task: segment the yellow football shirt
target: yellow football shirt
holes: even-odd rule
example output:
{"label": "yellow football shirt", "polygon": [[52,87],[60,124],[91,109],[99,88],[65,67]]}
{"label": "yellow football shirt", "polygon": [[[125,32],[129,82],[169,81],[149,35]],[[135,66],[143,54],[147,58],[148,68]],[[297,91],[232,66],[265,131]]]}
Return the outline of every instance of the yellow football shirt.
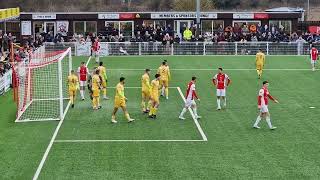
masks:
{"label": "yellow football shirt", "polygon": [[103,79],[104,80],[108,79],[107,78],[106,72],[106,68],[104,66],[100,66],[98,67],[99,71],[99,74]]}
{"label": "yellow football shirt", "polygon": [[145,73],[146,74],[142,75],[141,81],[142,85],[142,91],[147,91],[151,88],[150,84],[150,80],[149,75]]}
{"label": "yellow football shirt", "polygon": [[101,84],[100,80],[99,75],[95,74],[94,74],[92,78],[92,90],[98,90],[100,86],[100,82]]}
{"label": "yellow football shirt", "polygon": [[78,77],[76,75],[72,74],[68,76],[68,82],[69,90],[76,90],[78,81]]}
{"label": "yellow football shirt", "polygon": [[117,99],[124,100],[125,98],[124,89],[124,85],[123,85],[120,83],[118,83],[116,87],[116,91],[115,98]]}
{"label": "yellow football shirt", "polygon": [[265,54],[261,52],[258,52],[256,55],[256,64],[259,65],[264,65],[265,63]]}
{"label": "yellow football shirt", "polygon": [[159,91],[160,84],[158,80],[156,79],[155,79],[151,81],[151,91],[153,95],[158,95]]}

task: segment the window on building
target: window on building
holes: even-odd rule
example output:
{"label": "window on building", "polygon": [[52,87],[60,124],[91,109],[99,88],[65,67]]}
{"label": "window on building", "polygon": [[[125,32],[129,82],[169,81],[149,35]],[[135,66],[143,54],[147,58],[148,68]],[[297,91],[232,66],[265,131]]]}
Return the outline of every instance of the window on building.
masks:
{"label": "window on building", "polygon": [[221,30],[222,32],[224,29],[224,21],[222,20],[202,20],[201,23],[202,34],[212,34],[217,32]]}
{"label": "window on building", "polygon": [[290,34],[292,29],[292,25],[291,27],[292,23],[291,20],[271,20],[270,19],[269,24],[270,29],[272,26],[277,27],[275,28],[286,33]]}
{"label": "window on building", "polygon": [[75,21],[74,24],[74,33],[81,34],[92,33],[96,33],[97,31],[97,25],[96,21]]}

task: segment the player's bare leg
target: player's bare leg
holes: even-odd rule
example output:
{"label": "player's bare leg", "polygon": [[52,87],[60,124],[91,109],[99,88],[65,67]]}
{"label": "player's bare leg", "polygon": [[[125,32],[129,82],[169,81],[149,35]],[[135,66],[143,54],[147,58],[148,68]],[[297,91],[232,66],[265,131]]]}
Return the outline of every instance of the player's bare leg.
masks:
{"label": "player's bare leg", "polygon": [[119,109],[115,107],[112,113],[111,122],[113,123],[117,123],[116,118],[116,114],[118,110]]}
{"label": "player's bare leg", "polygon": [[136,119],[132,119],[129,114],[126,108],[126,107],[123,106],[121,107],[124,113],[126,118],[127,118],[129,124],[130,123],[132,122]]}
{"label": "player's bare leg", "polygon": [[221,104],[220,106],[221,96],[217,96],[217,110],[221,110]]}
{"label": "player's bare leg", "polygon": [[110,99],[107,97],[107,88],[105,87],[102,89],[103,93],[103,99],[108,100]]}

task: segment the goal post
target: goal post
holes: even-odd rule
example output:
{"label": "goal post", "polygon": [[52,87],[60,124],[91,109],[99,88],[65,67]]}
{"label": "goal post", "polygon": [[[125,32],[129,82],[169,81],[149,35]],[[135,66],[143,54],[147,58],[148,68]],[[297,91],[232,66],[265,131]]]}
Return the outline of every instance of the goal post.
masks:
{"label": "goal post", "polygon": [[72,68],[72,62],[71,49],[70,47],[64,50],[52,52],[43,52],[43,49],[30,54],[30,59],[22,61],[16,64],[15,69],[15,73],[17,88],[17,111],[16,122],[44,121],[53,120],[62,120],[67,112],[69,105],[67,78]]}

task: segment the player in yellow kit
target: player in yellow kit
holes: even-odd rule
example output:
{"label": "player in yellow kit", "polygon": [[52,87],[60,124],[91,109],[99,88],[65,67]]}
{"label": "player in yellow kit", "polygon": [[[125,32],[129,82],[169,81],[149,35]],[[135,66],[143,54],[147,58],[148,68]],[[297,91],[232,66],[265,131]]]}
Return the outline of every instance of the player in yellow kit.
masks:
{"label": "player in yellow kit", "polygon": [[263,70],[263,68],[265,64],[265,55],[262,51],[262,49],[259,49],[258,53],[256,55],[256,68],[259,80],[261,78]]}
{"label": "player in yellow kit", "polygon": [[[142,90],[142,99],[141,106],[143,113],[149,113],[150,109],[150,89],[151,91],[150,79],[149,74],[150,76],[150,69],[146,69],[144,74],[143,74],[141,78]],[[146,108],[146,103],[148,103],[148,104]]]}
{"label": "player in yellow kit", "polygon": [[165,96],[166,98],[167,99],[168,99],[168,95],[169,93],[168,88],[170,77],[170,72],[169,67],[167,63],[167,60],[165,60],[161,63],[163,64],[158,68],[158,72],[156,73],[160,74],[160,80],[161,92],[161,96]]}
{"label": "player in yellow kit", "polygon": [[117,123],[115,115],[118,110],[118,108],[122,108],[123,111],[128,121],[128,123],[130,123],[134,121],[134,119],[130,118],[130,116],[126,108],[126,104],[127,98],[125,97],[124,90],[125,78],[123,77],[121,77],[119,82],[116,87],[116,92],[114,102],[114,109],[112,113],[111,123]]}
{"label": "player in yellow kit", "polygon": [[74,104],[77,88],[78,90],[79,85],[79,81],[77,76],[74,71],[75,70],[71,70],[71,72],[67,79],[69,94],[70,101],[71,103],[71,107],[74,108]]}
{"label": "player in yellow kit", "polygon": [[92,99],[93,109],[96,110],[101,108],[100,103],[100,89],[102,88],[101,83],[101,81],[99,75],[99,69],[95,69],[95,71],[92,77]]}
{"label": "player in yellow kit", "polygon": [[159,95],[160,83],[159,81],[161,76],[159,75],[161,74],[156,74],[155,77],[155,79],[151,81],[151,105],[149,114],[149,118],[156,118],[156,114],[159,106]]}
{"label": "player in yellow kit", "polygon": [[101,83],[103,95],[103,99],[110,99],[107,96],[107,80],[106,69],[103,65],[103,62],[99,62],[99,68],[98,66],[99,72],[99,74],[102,79],[101,78]]}

